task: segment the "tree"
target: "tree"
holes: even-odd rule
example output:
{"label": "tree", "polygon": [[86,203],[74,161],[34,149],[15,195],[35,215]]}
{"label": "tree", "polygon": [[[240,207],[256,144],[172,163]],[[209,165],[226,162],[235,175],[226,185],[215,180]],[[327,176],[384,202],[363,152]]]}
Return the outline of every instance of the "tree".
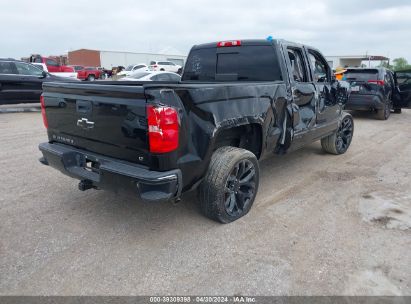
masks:
{"label": "tree", "polygon": [[393,69],[393,66],[388,63],[390,62],[386,61],[382,61],[378,66],[379,67],[383,67],[389,69]]}
{"label": "tree", "polygon": [[411,65],[409,65],[406,59],[402,57],[398,58],[395,58],[393,61],[393,66],[394,70],[398,70],[409,69],[411,68]]}

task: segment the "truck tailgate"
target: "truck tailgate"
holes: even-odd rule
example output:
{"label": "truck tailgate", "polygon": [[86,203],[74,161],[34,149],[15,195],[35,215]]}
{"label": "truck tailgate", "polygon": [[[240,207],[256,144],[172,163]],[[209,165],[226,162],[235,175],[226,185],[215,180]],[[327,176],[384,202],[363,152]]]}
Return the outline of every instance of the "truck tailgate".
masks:
{"label": "truck tailgate", "polygon": [[117,85],[73,83],[48,83],[43,85],[43,95],[48,127],[49,142],[59,142],[104,155],[146,165],[148,150],[146,108],[146,99],[143,87],[138,85]]}

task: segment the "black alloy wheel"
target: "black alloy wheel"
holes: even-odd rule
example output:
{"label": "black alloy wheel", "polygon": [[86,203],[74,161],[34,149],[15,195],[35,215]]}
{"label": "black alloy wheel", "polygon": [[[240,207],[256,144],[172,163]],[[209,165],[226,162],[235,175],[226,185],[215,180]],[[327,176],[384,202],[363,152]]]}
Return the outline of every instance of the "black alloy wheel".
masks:
{"label": "black alloy wheel", "polygon": [[242,214],[244,210],[246,210],[249,204],[255,195],[256,182],[255,184],[256,172],[253,164],[250,160],[245,159],[236,164],[227,179],[225,187],[225,210],[228,215],[236,217]]}
{"label": "black alloy wheel", "polygon": [[353,122],[351,117],[349,116],[345,116],[347,117],[344,117],[337,132],[336,141],[336,146],[337,150],[340,154],[345,152],[348,148],[350,145],[352,139],[353,133]]}

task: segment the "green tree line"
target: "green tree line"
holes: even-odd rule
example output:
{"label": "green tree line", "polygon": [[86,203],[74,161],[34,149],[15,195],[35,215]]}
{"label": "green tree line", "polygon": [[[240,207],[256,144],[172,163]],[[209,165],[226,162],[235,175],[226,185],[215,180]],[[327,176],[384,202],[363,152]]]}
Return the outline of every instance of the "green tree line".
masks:
{"label": "green tree line", "polygon": [[407,69],[411,69],[411,66],[405,58],[401,57],[400,58],[396,58],[392,60],[392,64],[387,63],[389,62],[384,62],[379,66],[384,67],[396,71]]}

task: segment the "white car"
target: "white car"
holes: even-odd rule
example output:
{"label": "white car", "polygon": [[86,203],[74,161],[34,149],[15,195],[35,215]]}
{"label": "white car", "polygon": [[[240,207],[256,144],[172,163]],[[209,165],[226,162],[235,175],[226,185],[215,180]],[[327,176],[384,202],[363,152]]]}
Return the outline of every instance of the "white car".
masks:
{"label": "white car", "polygon": [[33,62],[30,64],[34,65],[44,71],[56,76],[69,78],[78,80],[77,79],[77,72],[48,72],[48,68],[47,68],[46,64],[42,63],[37,63]]}
{"label": "white car", "polygon": [[141,72],[138,72],[131,75],[127,77],[120,78],[119,80],[122,81],[163,81],[174,82],[178,82],[181,80],[181,76],[175,73],[162,71],[152,72],[154,71],[145,71]]}
{"label": "white car", "polygon": [[130,65],[125,69],[117,74],[117,75],[122,76],[128,76],[132,74],[133,73],[143,71],[148,71],[148,68],[146,64],[140,63],[142,64],[138,64]]}
{"label": "white car", "polygon": [[155,71],[167,71],[176,73],[182,68],[181,66],[169,61],[151,61],[149,66],[150,70]]}

